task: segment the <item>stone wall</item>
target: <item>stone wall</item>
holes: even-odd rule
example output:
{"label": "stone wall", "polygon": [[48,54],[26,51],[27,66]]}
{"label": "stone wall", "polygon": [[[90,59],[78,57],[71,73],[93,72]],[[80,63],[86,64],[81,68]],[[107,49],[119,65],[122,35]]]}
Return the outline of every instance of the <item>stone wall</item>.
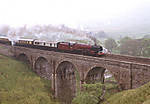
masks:
{"label": "stone wall", "polygon": [[131,56],[125,55],[121,55],[111,54],[107,54],[106,57],[107,59],[111,59],[124,61],[136,63],[145,64],[150,64],[150,58],[140,57]]}
{"label": "stone wall", "polygon": [[131,69],[132,73],[131,71],[132,75],[132,88],[135,88],[140,87],[140,86],[145,84],[150,81],[150,65],[144,65],[146,64],[141,65],[143,64],[139,64],[133,63],[135,64],[132,64],[131,68],[132,66],[132,71]]}

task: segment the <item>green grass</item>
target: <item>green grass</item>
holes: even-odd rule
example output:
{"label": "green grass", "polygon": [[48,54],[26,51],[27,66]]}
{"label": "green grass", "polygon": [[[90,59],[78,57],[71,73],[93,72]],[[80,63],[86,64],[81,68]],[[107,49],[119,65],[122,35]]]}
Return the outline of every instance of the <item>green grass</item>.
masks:
{"label": "green grass", "polygon": [[34,73],[33,73],[31,69],[27,68],[29,67],[23,63],[7,57],[0,55],[0,104],[57,104],[59,103],[53,100],[52,101],[52,97],[50,89],[50,81],[42,79]]}
{"label": "green grass", "polygon": [[103,104],[150,104],[150,82],[147,84],[146,84],[143,86],[136,89],[135,89],[124,91],[121,92],[113,95],[109,98],[107,99],[106,100]]}

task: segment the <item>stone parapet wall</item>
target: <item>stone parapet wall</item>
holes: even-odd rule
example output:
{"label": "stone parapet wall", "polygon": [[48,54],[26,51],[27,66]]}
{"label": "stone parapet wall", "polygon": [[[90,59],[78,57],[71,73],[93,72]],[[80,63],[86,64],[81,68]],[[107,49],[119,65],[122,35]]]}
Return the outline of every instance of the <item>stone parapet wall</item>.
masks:
{"label": "stone parapet wall", "polygon": [[135,88],[140,87],[140,86],[145,84],[150,81],[150,65],[146,65],[138,64],[134,63],[134,65],[133,63],[131,67],[133,68],[131,68],[132,78],[132,88]]}
{"label": "stone parapet wall", "polygon": [[150,64],[150,58],[140,57],[133,56],[123,55],[111,54],[107,54],[106,57],[106,59],[112,59],[117,60],[121,60],[129,62],[137,63],[144,64]]}

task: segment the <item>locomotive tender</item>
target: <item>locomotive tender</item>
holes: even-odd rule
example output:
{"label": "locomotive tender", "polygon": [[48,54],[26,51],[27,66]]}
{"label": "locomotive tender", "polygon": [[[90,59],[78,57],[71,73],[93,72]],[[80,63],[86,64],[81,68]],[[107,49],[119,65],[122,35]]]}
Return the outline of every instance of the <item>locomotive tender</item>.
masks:
{"label": "locomotive tender", "polygon": [[[101,56],[106,54],[107,53],[107,49],[103,48],[105,47],[93,45],[81,44],[74,42],[51,42],[43,41],[36,39],[20,39],[17,41],[15,41],[15,44],[13,45],[18,46],[33,48],[39,49],[52,51],[63,52],[67,53],[80,54],[84,55],[97,56]],[[14,43],[14,42],[12,42],[8,39],[6,39],[0,38],[0,43],[7,44],[8,42],[10,46],[10,43]]]}

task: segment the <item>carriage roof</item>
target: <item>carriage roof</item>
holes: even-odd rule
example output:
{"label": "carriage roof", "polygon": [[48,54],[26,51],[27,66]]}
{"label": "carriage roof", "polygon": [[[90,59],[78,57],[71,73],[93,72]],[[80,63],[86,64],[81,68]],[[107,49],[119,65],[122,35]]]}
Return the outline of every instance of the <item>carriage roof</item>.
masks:
{"label": "carriage roof", "polygon": [[24,39],[22,38],[17,40],[26,41],[34,41],[36,39]]}

